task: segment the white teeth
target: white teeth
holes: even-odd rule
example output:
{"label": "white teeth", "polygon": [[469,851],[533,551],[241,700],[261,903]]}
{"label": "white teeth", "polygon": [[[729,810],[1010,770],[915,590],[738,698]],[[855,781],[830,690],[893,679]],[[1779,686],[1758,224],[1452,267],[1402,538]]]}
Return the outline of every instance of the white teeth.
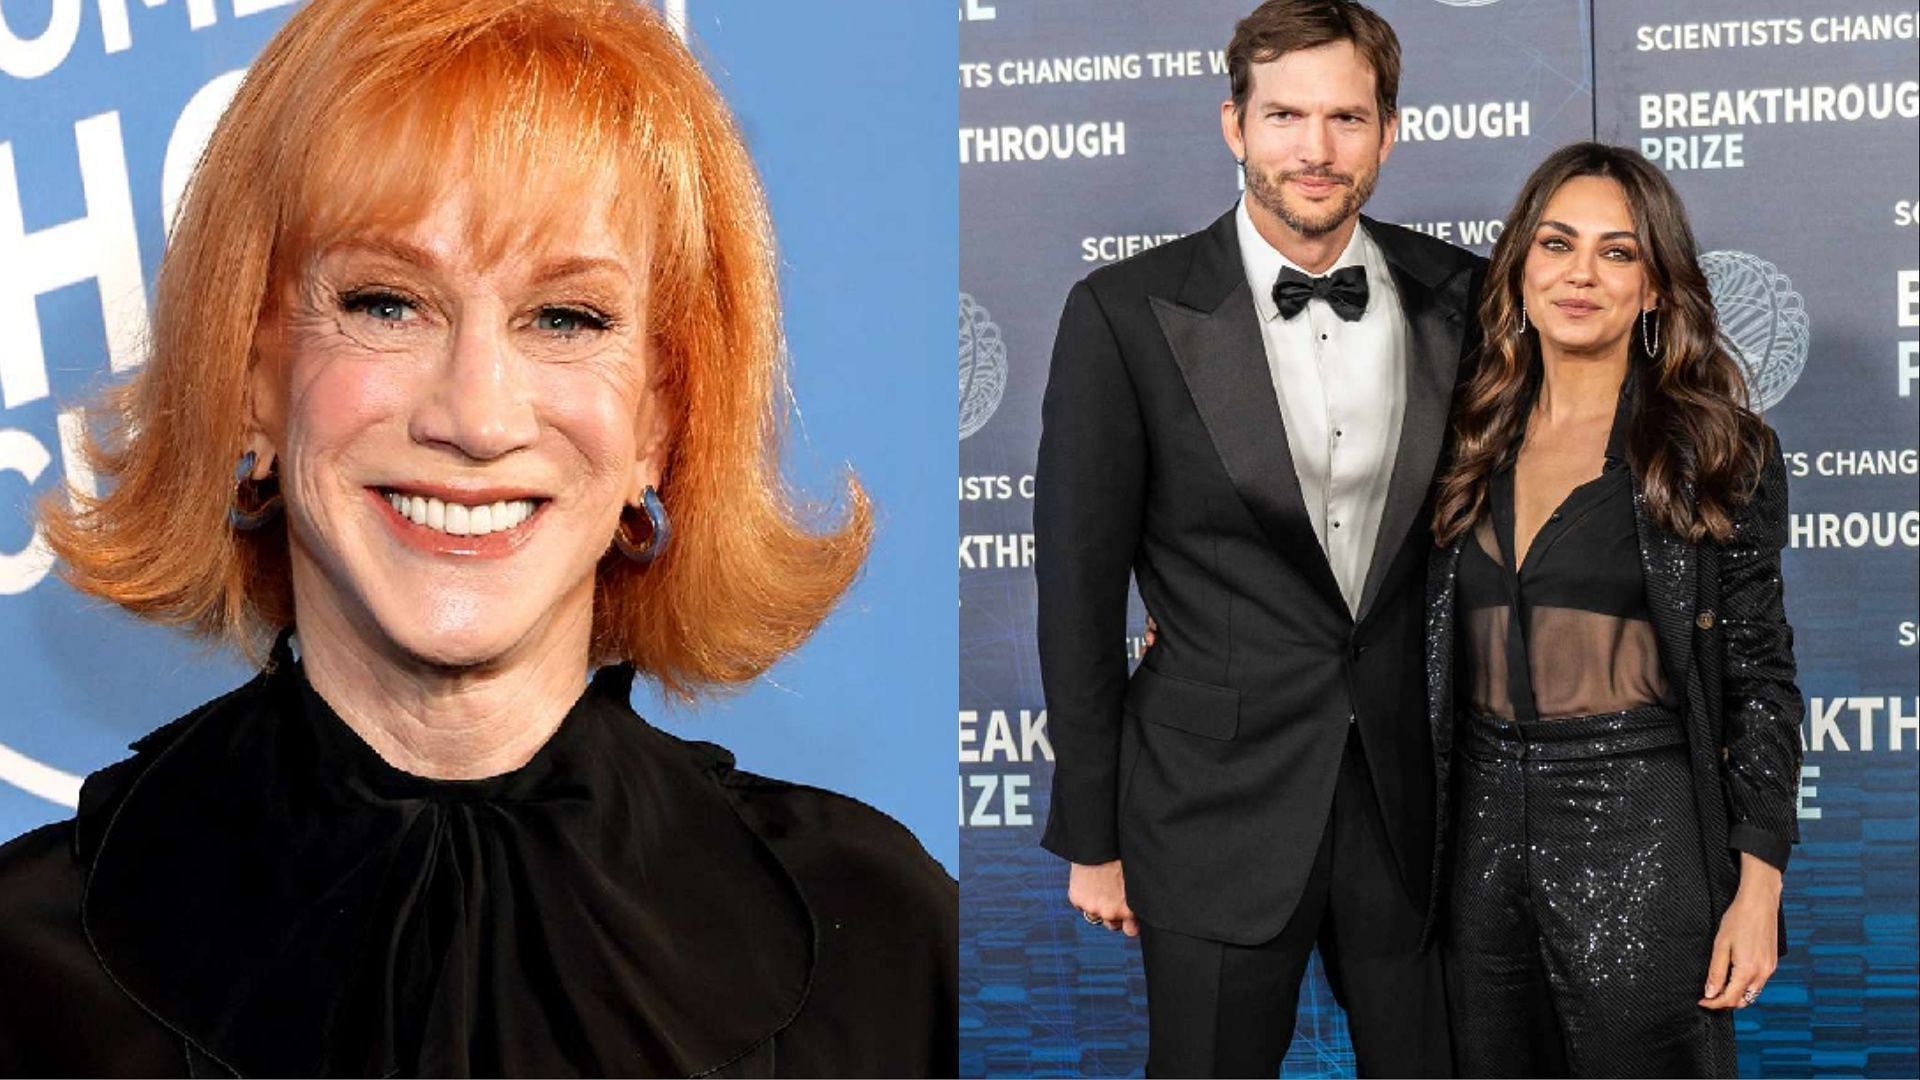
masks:
{"label": "white teeth", "polygon": [[389,493],[387,499],[399,515],[415,524],[456,536],[479,536],[515,528],[531,517],[536,507],[533,500],[503,500],[475,506],[444,502],[435,498]]}

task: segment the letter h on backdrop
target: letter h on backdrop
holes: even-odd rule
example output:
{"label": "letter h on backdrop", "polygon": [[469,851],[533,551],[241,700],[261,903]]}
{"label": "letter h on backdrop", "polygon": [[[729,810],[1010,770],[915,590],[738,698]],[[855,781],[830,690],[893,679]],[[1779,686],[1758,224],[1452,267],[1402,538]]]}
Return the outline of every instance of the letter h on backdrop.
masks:
{"label": "letter h on backdrop", "polygon": [[83,216],[30,233],[25,228],[24,209],[12,143],[0,142],[0,408],[10,409],[49,396],[48,375],[36,302],[41,294],[92,279],[97,280],[111,368],[116,373],[137,366],[146,329],[146,299],[132,202],[117,113],[111,111],[77,121],[74,128],[85,211]]}

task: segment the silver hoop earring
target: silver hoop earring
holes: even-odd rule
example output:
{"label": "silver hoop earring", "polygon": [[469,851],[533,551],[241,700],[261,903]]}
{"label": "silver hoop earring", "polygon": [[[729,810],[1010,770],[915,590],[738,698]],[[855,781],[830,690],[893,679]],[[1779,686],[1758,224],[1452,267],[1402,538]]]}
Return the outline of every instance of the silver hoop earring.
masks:
{"label": "silver hoop earring", "polygon": [[283,504],[277,480],[272,472],[264,480],[254,480],[251,475],[256,465],[257,457],[254,451],[248,449],[240,458],[234,473],[235,485],[234,492],[228,508],[228,521],[235,530],[245,532],[255,531],[272,522],[282,512]]}
{"label": "silver hoop earring", "polygon": [[1514,333],[1514,337],[1522,336],[1527,332],[1529,325],[1526,306],[1523,298],[1520,305],[1518,326]]}
{"label": "silver hoop earring", "polygon": [[649,485],[643,489],[641,512],[647,520],[647,534],[643,542],[634,538],[630,518],[632,507],[624,507],[614,538],[615,546],[624,557],[643,566],[652,563],[666,550],[671,538],[671,524],[663,504],[655,488]]}
{"label": "silver hoop earring", "polygon": [[1653,359],[1659,355],[1658,349],[1659,341],[1657,318],[1651,315],[1652,309],[1642,309],[1642,323],[1643,345],[1648,356]]}

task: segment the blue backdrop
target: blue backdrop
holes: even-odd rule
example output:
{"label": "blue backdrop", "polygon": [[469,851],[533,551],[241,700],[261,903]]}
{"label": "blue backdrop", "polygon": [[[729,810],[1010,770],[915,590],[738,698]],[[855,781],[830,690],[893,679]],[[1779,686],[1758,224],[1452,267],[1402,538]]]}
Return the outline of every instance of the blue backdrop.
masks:
{"label": "blue backdrop", "polygon": [[[1739,0],[1372,0],[1402,40],[1401,135],[1368,211],[1486,253],[1523,178],[1555,147],[1591,137],[1641,148],[1666,168],[1689,206],[1721,319],[1789,456],[1794,520],[1784,571],[1807,704],[1800,846],[1785,880],[1793,954],[1738,1023],[1743,1075],[1916,1075],[1916,765],[1920,757],[1915,638],[1920,596],[1916,338],[1920,338],[1920,128],[1915,97],[1920,35],[1913,0],[1754,3]],[[1234,204],[1238,174],[1218,133],[1218,105],[1228,92],[1220,51],[1254,0],[962,0],[960,7],[960,499],[963,1073],[971,1076],[1139,1073],[1146,1043],[1143,981],[1134,944],[1079,920],[1065,902],[1065,864],[1038,848],[1052,761],[1033,637],[1031,477],[1051,341],[1069,285],[1097,267],[1205,225]],[[1317,971],[1309,978],[1285,1075],[1353,1075],[1344,1021]],[[1139,637],[1112,643],[1137,658]]]}
{"label": "blue backdrop", "polygon": [[[949,546],[956,514],[939,481],[955,466],[945,383],[927,365],[944,351],[944,313],[954,291],[957,193],[946,120],[957,107],[949,70],[956,33],[944,7],[865,0],[824,9],[736,0],[688,0],[671,4],[740,119],[769,191],[781,252],[794,399],[790,470],[800,490],[830,497],[849,463],[869,489],[879,512],[878,538],[866,574],[818,636],[746,693],[689,710],[668,709],[638,690],[640,710],[667,728],[730,745],[748,769],[850,792],[903,820],[951,870],[958,862],[949,793],[955,637]],[[0,12],[0,545],[0,839],[69,813],[78,776],[124,755],[128,741],[248,677],[238,662],[79,598],[45,571],[25,507],[64,480],[74,459],[61,440],[66,415],[104,381],[137,362],[144,306],[163,244],[163,206],[231,91],[233,80],[293,8],[270,0],[183,0],[154,7],[124,0],[8,0]]]}

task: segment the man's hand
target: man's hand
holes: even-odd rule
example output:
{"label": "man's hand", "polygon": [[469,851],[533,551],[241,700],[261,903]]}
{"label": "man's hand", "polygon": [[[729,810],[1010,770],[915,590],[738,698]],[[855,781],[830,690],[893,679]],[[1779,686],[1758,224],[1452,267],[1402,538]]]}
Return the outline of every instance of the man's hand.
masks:
{"label": "man's hand", "polygon": [[1071,864],[1069,883],[1069,901],[1078,911],[1096,918],[1110,930],[1120,930],[1130,937],[1138,937],[1140,927],[1127,903],[1120,859],[1105,863],[1096,865]]}

